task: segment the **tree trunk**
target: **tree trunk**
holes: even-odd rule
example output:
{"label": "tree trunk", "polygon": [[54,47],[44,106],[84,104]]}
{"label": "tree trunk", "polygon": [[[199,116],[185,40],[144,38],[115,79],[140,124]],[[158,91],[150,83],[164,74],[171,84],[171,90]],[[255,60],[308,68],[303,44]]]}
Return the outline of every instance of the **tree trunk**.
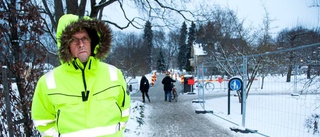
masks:
{"label": "tree trunk", "polygon": [[24,87],[25,81],[23,81],[22,74],[18,71],[16,77],[16,81],[19,93],[20,100],[20,104],[19,104],[21,109],[19,110],[22,114],[23,115],[22,119],[18,119],[17,121],[20,121],[15,123],[17,125],[21,123],[22,124],[24,129],[24,133],[23,134],[27,137],[31,136],[32,134],[32,130],[31,128],[33,123],[32,123],[30,115],[28,110],[31,110],[31,105],[28,104],[31,104],[26,102],[28,102],[27,97],[28,99],[28,93]]}
{"label": "tree trunk", "polygon": [[265,76],[262,76],[261,79],[261,89],[263,89],[264,84]]}
{"label": "tree trunk", "polygon": [[[55,29],[56,28],[57,28],[58,21],[60,17],[64,14],[63,10],[63,8],[64,10],[63,5],[61,0],[54,0],[54,3],[55,7],[54,8],[55,10],[54,14],[55,12],[54,16],[55,14],[55,22],[52,23]],[[43,0],[43,3],[46,3],[46,0]],[[50,19],[53,21],[54,19]],[[48,9],[47,11],[49,11]]]}
{"label": "tree trunk", "polygon": [[241,90],[237,90],[238,100],[239,98],[239,103],[242,103],[242,95],[240,91]]}
{"label": "tree trunk", "polygon": [[286,82],[291,82],[291,75],[293,67],[293,65],[289,65],[288,71],[287,74],[287,78]]}
{"label": "tree trunk", "polygon": [[311,73],[310,75],[311,71],[311,65],[308,65],[307,72],[307,79],[310,79],[311,77]]}
{"label": "tree trunk", "polygon": [[79,10],[78,7],[78,0],[67,0],[66,2],[67,14],[75,14],[80,16],[82,16],[78,14],[80,13],[77,13],[77,10]]}

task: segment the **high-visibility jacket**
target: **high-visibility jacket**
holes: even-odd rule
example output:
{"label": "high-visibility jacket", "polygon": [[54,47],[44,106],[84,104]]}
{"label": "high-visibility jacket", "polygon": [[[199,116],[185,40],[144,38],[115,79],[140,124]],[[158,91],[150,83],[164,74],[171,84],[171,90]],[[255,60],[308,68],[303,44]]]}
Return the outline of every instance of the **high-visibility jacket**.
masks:
{"label": "high-visibility jacket", "polygon": [[98,62],[91,58],[92,68],[89,69],[89,65],[83,70],[79,69],[75,69],[72,65],[64,64],[43,76],[38,81],[33,99],[32,108],[32,118],[37,129],[41,132],[43,136],[54,136],[60,134],[61,137],[66,136],[78,137],[101,136],[105,135],[116,136],[122,136],[125,123],[128,119],[129,113],[130,98],[126,91],[126,84],[120,71],[113,66],[100,62]]}
{"label": "high-visibility jacket", "polygon": [[[77,137],[92,137],[101,136],[105,137],[112,136],[123,136],[123,132],[126,123],[129,117],[130,97],[126,89],[126,83],[120,70],[113,66],[100,61],[108,54],[111,46],[111,32],[104,22],[91,19],[87,17],[80,18],[77,16],[69,14],[60,17],[57,29],[57,34],[59,58],[62,64],[56,68],[41,77],[38,81],[33,98],[32,103],[31,113],[34,124],[37,130],[41,132],[42,136]],[[85,65],[78,59],[73,57],[70,52],[69,44],[72,39],[72,34],[85,28],[94,31],[90,31],[91,45],[91,55]]]}

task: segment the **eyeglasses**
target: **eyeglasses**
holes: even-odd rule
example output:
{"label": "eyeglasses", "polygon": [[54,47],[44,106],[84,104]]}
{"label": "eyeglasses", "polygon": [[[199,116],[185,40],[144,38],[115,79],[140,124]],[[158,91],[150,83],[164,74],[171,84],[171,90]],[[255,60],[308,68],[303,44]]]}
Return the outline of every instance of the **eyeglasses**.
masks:
{"label": "eyeglasses", "polygon": [[79,45],[80,43],[80,41],[85,44],[87,44],[92,41],[91,40],[89,37],[83,37],[79,39],[80,38],[74,38],[74,37],[70,40],[70,44],[73,45]]}

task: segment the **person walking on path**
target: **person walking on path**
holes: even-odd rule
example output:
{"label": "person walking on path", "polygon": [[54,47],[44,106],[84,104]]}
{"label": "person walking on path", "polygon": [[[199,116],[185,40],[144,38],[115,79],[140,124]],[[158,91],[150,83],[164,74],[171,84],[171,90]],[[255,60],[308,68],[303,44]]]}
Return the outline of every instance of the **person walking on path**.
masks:
{"label": "person walking on path", "polygon": [[163,86],[165,94],[165,101],[167,101],[167,97],[170,103],[172,98],[171,91],[173,87],[173,83],[171,82],[177,82],[171,78],[169,73],[168,72],[164,78],[163,77],[162,84],[165,86]]}
{"label": "person walking on path", "polygon": [[142,93],[143,104],[145,101],[145,95],[150,103],[151,102],[148,94],[149,88],[149,83],[148,79],[144,76],[142,76],[140,83],[140,90]]}
{"label": "person walking on path", "polygon": [[126,82],[121,71],[114,66],[103,62],[102,61],[110,51],[112,38],[111,29],[107,26],[105,22],[90,18],[86,16],[82,17],[70,14],[65,14],[59,20],[57,30],[58,52],[61,65],[44,75],[38,80],[32,102],[31,115],[35,126],[42,136],[50,136],[57,137],[72,136],[76,137],[83,136],[96,136],[103,137],[107,136],[122,137],[125,127],[130,115],[130,96],[126,90]]}

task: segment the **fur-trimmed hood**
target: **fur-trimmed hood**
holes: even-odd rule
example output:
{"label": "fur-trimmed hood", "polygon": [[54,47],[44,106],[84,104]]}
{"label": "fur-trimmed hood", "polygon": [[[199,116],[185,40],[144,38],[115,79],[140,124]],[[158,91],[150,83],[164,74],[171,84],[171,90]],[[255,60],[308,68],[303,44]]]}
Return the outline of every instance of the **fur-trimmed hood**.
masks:
{"label": "fur-trimmed hood", "polygon": [[58,51],[60,60],[62,63],[66,63],[71,62],[73,58],[71,52],[69,48],[69,44],[72,38],[72,34],[73,34],[83,29],[87,29],[92,30],[95,34],[91,36],[89,35],[92,40],[91,47],[92,52],[91,56],[100,60],[104,59],[108,54],[110,50],[111,46],[111,41],[112,37],[111,30],[104,22],[94,19],[92,19],[86,16],[79,18],[78,16],[70,14],[65,14],[67,15],[64,15],[59,19],[56,36],[58,41]]}

